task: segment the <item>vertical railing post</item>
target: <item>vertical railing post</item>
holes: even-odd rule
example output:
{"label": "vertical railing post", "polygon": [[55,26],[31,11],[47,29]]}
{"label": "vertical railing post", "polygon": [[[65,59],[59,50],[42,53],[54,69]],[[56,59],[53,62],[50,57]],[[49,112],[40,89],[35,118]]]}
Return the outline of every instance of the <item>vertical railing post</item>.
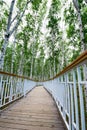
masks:
{"label": "vertical railing post", "polygon": [[3,83],[4,91],[4,99],[3,102],[5,106],[6,93],[7,89],[7,83],[6,83],[8,80],[8,75],[4,81],[3,80],[4,84]]}
{"label": "vertical railing post", "polygon": [[71,130],[71,109],[70,105],[71,107],[70,99],[70,95],[69,82],[69,78],[67,73],[67,87],[68,91],[67,89],[68,94],[67,92],[68,98],[68,104],[67,108],[69,111],[69,130]]}
{"label": "vertical railing post", "polygon": [[79,130],[79,121],[78,108],[78,104],[77,91],[76,79],[75,70],[73,70],[73,79],[74,91],[74,95],[75,107],[75,112],[76,124],[76,130]]}
{"label": "vertical railing post", "polygon": [[0,75],[0,107],[2,104],[2,75]]}
{"label": "vertical railing post", "polygon": [[74,85],[70,84],[70,88],[71,96],[71,118],[72,126],[72,130],[74,130],[74,125],[73,127],[74,123],[74,107],[73,94],[73,86]]}
{"label": "vertical railing post", "polygon": [[78,80],[79,94],[80,100],[80,104],[81,118],[81,126],[82,130],[86,130],[85,123],[85,115],[84,106],[83,95],[82,84],[80,83],[81,81],[81,71],[79,67],[77,67]]}
{"label": "vertical railing post", "polygon": [[1,77],[1,107],[3,104],[3,95],[4,89],[3,82],[4,84],[3,79],[3,74]]}
{"label": "vertical railing post", "polygon": [[66,114],[67,106],[67,74],[65,74],[65,112]]}
{"label": "vertical railing post", "polygon": [[25,85],[28,85],[26,84],[27,80],[25,78],[24,81],[23,92],[24,97],[26,97],[26,87],[29,87]]}
{"label": "vertical railing post", "polygon": [[[65,98],[65,91],[63,91],[63,116],[65,120],[65,108],[64,110],[65,106],[65,100],[64,102]],[[64,90],[65,88],[65,81],[63,80]],[[65,75],[64,74],[64,76],[65,76]]]}
{"label": "vertical railing post", "polygon": [[63,112],[64,120],[66,117],[66,112],[65,114],[66,106],[66,101],[65,103],[66,99],[66,73],[64,76],[65,81],[64,82],[64,90],[63,103]]}
{"label": "vertical railing post", "polygon": [[22,94],[23,96],[24,88],[24,81],[26,80],[22,79]]}
{"label": "vertical railing post", "polygon": [[10,81],[11,82],[10,86],[11,84],[10,89],[10,103],[12,100],[12,93],[13,95],[12,86],[12,81],[13,83],[12,79],[12,75]]}

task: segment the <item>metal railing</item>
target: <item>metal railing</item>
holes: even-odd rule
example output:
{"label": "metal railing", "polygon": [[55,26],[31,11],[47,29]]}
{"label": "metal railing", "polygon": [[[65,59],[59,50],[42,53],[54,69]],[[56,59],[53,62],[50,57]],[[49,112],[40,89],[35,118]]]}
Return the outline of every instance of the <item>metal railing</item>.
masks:
{"label": "metal railing", "polygon": [[23,96],[27,95],[25,94],[28,93],[34,86],[35,88],[36,83],[33,81],[28,79],[28,78],[21,76],[16,75],[3,72],[0,72],[0,108],[1,108],[10,103],[22,97]]}
{"label": "metal railing", "polygon": [[87,62],[87,51],[82,54],[71,64],[67,67],[65,69],[52,79],[51,79],[48,81],[44,81],[43,84],[46,89],[50,92],[55,100],[56,103],[62,117],[65,123],[68,130],[86,130],[87,121],[86,118],[87,118],[86,115],[87,110],[86,106],[87,96]]}
{"label": "metal railing", "polygon": [[3,72],[0,72],[0,108],[18,99],[23,96],[24,96],[35,86],[39,84],[40,85],[42,85],[43,84],[46,89],[50,92],[55,100],[56,103],[62,117],[65,123],[68,130],[86,130],[86,116],[85,116],[87,111],[86,108],[87,103],[86,105],[87,98],[85,98],[87,93],[85,90],[86,88],[87,90],[87,51],[81,55],[71,64],[67,67],[61,72],[53,78],[48,80],[49,81],[43,81],[39,82],[31,80],[29,78],[12,74],[7,73]]}

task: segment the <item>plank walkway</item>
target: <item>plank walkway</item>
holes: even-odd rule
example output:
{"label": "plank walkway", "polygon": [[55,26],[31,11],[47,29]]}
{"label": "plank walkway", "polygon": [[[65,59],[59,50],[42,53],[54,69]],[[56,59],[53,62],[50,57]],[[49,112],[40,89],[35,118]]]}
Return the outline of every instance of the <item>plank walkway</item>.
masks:
{"label": "plank walkway", "polygon": [[5,110],[0,114],[0,130],[66,130],[66,128],[64,126],[63,122],[57,109],[54,101],[50,95],[48,93],[43,87],[36,87],[24,98],[23,98],[16,102],[12,104]]}

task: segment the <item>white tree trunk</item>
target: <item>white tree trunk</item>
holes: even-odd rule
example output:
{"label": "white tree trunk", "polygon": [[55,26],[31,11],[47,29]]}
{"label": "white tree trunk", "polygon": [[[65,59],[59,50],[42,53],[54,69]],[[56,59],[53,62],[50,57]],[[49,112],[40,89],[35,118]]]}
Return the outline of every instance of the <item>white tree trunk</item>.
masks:
{"label": "white tree trunk", "polygon": [[80,33],[81,45],[81,50],[83,53],[85,49],[86,51],[86,46],[84,42],[84,36],[82,24],[81,14],[82,13],[78,12],[78,17],[79,25]]}
{"label": "white tree trunk", "polygon": [[78,15],[78,19],[80,32],[81,46],[81,51],[84,52],[82,51],[86,50],[86,46],[84,42],[84,35],[82,23],[81,13],[80,10],[78,0],[73,0],[74,7],[75,7]]}
{"label": "white tree trunk", "polygon": [[4,63],[4,59],[6,50],[8,43],[9,39],[14,32],[18,27],[22,18],[24,15],[26,9],[29,3],[30,2],[33,0],[28,1],[28,0],[27,1],[22,13],[21,12],[19,18],[16,23],[12,29],[13,30],[10,30],[12,23],[16,20],[17,16],[14,17],[12,21],[12,16],[15,2],[15,0],[12,0],[11,4],[10,9],[8,20],[7,28],[5,36],[4,43],[1,49],[0,62],[0,69],[4,70],[3,69]]}
{"label": "white tree trunk", "polygon": [[55,61],[55,56],[54,58],[54,77],[56,75],[56,71],[55,66],[56,62]]}
{"label": "white tree trunk", "polygon": [[11,69],[11,73],[13,73],[13,67],[14,61],[15,49],[16,37],[17,29],[14,33],[14,38],[12,51],[12,58]]}
{"label": "white tree trunk", "polygon": [[50,78],[52,78],[52,74],[51,65],[49,65],[50,71]]}
{"label": "white tree trunk", "polygon": [[6,50],[9,39],[10,35],[9,33],[10,25],[12,17],[13,10],[14,8],[15,0],[12,0],[11,4],[10,9],[8,20],[7,29],[5,35],[4,43],[1,49],[0,62],[0,69],[2,69],[3,71],[4,59]]}

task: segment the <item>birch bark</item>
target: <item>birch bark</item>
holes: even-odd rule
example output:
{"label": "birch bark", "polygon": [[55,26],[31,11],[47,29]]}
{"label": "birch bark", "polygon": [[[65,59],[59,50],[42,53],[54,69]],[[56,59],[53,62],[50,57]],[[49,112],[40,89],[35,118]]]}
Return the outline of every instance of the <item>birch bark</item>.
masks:
{"label": "birch bark", "polygon": [[1,49],[0,62],[0,69],[3,69],[4,61],[5,54],[7,46],[9,40],[10,34],[9,33],[10,25],[12,17],[14,7],[15,1],[16,0],[12,0],[11,4],[10,9],[8,20],[7,26],[6,33],[4,37],[6,37],[4,39],[4,43]]}
{"label": "birch bark", "polygon": [[[9,39],[14,32],[18,27],[20,23],[21,19],[22,21],[22,17],[23,17],[25,12],[28,5],[32,0],[28,1],[28,0],[27,1],[22,12],[22,14],[21,12],[18,20],[16,15],[12,20],[12,16],[15,3],[16,0],[12,0],[10,8],[10,10],[9,14],[7,27],[5,37],[4,35],[5,39],[4,37],[4,42],[2,48],[1,49],[0,62],[0,69],[3,70],[4,63],[4,59],[6,50],[9,40]],[[10,29],[12,24],[16,19],[17,21],[13,28],[12,29],[11,31]]]}
{"label": "birch bark", "polygon": [[80,32],[81,46],[81,51],[83,52],[86,48],[86,46],[84,42],[84,35],[82,23],[81,13],[80,10],[78,0],[73,0],[74,8],[75,6],[78,16],[79,28]]}
{"label": "birch bark", "polygon": [[11,73],[13,73],[13,69],[14,65],[13,67],[14,61],[15,50],[13,49],[15,49],[16,39],[17,30],[15,30],[14,37],[13,45],[12,54],[12,58],[11,69]]}

